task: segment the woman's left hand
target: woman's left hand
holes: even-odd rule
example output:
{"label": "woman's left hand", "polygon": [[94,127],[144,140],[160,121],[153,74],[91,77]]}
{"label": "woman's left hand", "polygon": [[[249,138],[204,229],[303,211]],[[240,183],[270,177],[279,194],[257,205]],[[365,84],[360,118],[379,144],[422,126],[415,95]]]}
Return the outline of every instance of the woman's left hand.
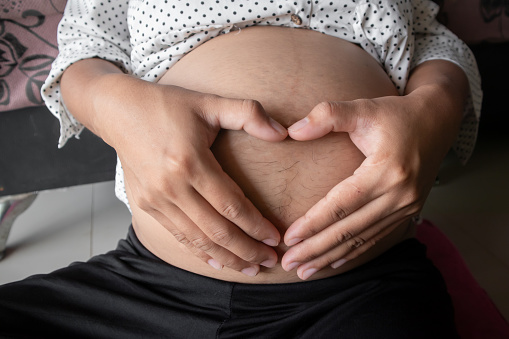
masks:
{"label": "woman's left hand", "polygon": [[[461,111],[466,91],[447,92],[442,84],[426,83],[430,76],[423,73],[423,82],[415,82],[416,89],[404,96],[393,96],[344,102],[328,102],[317,105],[308,116],[288,128],[290,137],[296,140],[309,140],[318,138],[330,132],[347,132],[353,142],[366,157],[360,167],[349,177],[336,186],[304,215],[295,221],[288,229],[284,237],[285,244],[291,247],[282,258],[282,266],[287,271],[297,268],[297,275],[304,280],[328,265],[335,268],[359,256],[390,233],[399,225],[419,213],[434,182],[440,165],[456,136],[461,120]],[[433,67],[432,62],[418,70],[426,72],[426,66]]]}

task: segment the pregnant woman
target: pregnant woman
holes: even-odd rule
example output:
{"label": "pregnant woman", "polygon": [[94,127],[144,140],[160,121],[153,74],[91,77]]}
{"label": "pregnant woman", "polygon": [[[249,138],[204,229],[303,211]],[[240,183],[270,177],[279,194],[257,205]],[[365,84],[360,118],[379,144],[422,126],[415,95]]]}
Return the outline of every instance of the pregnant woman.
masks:
{"label": "pregnant woman", "polygon": [[[420,209],[441,160],[457,135],[469,86],[463,70],[449,61],[432,60],[415,67],[408,81],[412,51],[423,47],[412,40],[413,9],[437,9],[427,2],[405,5],[380,2],[374,6],[328,2],[323,7],[297,2],[275,4],[206,2],[167,4],[131,1],[114,5],[69,3],[61,27],[61,53],[44,90],[48,105],[62,121],[62,141],[86,126],[115,148],[123,168],[118,170],[117,193],[132,211],[132,229],[115,251],[43,276],[0,287],[0,313],[7,326],[1,326],[0,333],[62,333],[98,337],[311,337],[454,337],[453,312],[441,276],[425,257],[425,248],[413,238],[414,225],[411,219]],[[371,20],[383,26],[374,38],[393,32],[381,45],[367,44],[365,33],[372,34]],[[404,167],[420,169],[404,181],[418,181],[416,190],[399,189]],[[356,202],[358,213],[338,205],[337,197]],[[386,184],[371,196],[363,190],[379,183]],[[359,26],[358,14],[373,14]],[[394,162],[394,154],[401,167],[384,166]],[[321,22],[325,32],[312,26]],[[195,22],[199,16],[206,24]]]}

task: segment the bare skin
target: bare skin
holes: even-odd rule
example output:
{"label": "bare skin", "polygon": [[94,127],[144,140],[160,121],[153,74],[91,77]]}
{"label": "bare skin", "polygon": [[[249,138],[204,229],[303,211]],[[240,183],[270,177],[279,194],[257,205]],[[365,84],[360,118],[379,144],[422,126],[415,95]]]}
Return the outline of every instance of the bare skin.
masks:
{"label": "bare skin", "polygon": [[[247,98],[259,101],[270,116],[286,127],[304,117],[320,102],[398,95],[386,74],[373,58],[358,47],[342,40],[310,31],[273,28],[257,28],[244,30],[216,38],[200,47],[182,59],[162,77],[158,84],[172,85],[205,93],[211,93],[230,98]],[[223,169],[239,186],[265,217],[275,225],[283,237],[289,226],[322,198],[338,183],[353,174],[365,158],[345,133],[333,133],[312,141],[297,141],[289,139],[276,143],[264,141],[250,136],[243,131],[230,131],[222,130],[213,145],[212,150]],[[263,265],[255,277],[227,268],[215,269],[189,253],[188,249],[172,237],[168,237],[168,231],[156,220],[139,208],[133,206],[133,223],[138,237],[149,250],[168,263],[199,274],[230,281],[258,283],[294,282],[300,280],[295,270],[285,271],[279,261]],[[320,278],[337,274],[357,266],[411,235],[412,229],[407,220],[393,225],[391,234],[371,248],[367,253],[337,269],[328,267],[311,278]],[[282,243],[275,248],[279,259],[290,248]]]}
{"label": "bare skin", "polygon": [[[464,72],[452,63],[440,60],[428,61],[413,69],[403,97],[394,95],[392,91],[370,93],[375,99],[349,99],[369,97],[369,93],[354,91],[368,88],[382,71],[378,66],[368,71],[365,65],[376,64],[356,47],[341,40],[302,30],[256,27],[232,33],[209,42],[184,57],[178,64],[197,58],[188,70],[177,64],[160,84],[139,80],[125,74],[112,63],[98,59],[86,59],[69,66],[61,80],[62,98],[76,119],[116,149],[123,166],[133,210],[140,210],[137,222],[144,225],[141,215],[146,214],[164,227],[147,231],[153,235],[152,247],[168,262],[186,262],[186,256],[195,256],[189,262],[200,261],[216,267],[225,266],[223,271],[203,273],[225,279],[236,279],[223,274],[229,270],[243,272],[249,277],[258,273],[261,267],[273,267],[278,259],[286,272],[296,268],[296,275],[281,280],[314,278],[333,273],[316,273],[328,268],[344,265],[337,273],[361,262],[357,257],[368,251],[376,254],[375,244],[392,242],[382,240],[421,209],[443,158],[456,136],[468,87]],[[331,132],[346,133],[366,158],[349,178],[339,175],[335,186],[306,211],[289,226],[273,225],[271,212],[265,209],[262,216],[240,188],[222,169],[210,149],[221,128],[228,130],[241,130],[253,137],[273,143],[285,139],[288,135],[295,140],[314,140]],[[211,55],[199,56],[206,46],[226,48],[230,39],[229,49],[216,50],[215,70],[206,67]],[[258,98],[289,131],[269,117],[260,103],[248,98]],[[235,35],[248,39],[248,32],[256,48],[234,39]],[[163,253],[172,242],[187,249]],[[289,35],[274,42],[276,30]],[[290,247],[277,248],[278,253],[271,247],[283,241]],[[246,193],[255,201],[255,196],[244,182]],[[283,162],[283,167],[293,171],[292,162]],[[256,203],[263,209],[263,195]],[[257,55],[258,59],[245,54],[246,50]],[[236,76],[231,73],[230,66],[240,72]],[[202,81],[207,73],[212,82]],[[236,177],[233,165],[229,174]],[[350,57],[342,48],[359,58]],[[352,86],[361,78],[362,85]],[[328,88],[339,91],[331,94]]]}

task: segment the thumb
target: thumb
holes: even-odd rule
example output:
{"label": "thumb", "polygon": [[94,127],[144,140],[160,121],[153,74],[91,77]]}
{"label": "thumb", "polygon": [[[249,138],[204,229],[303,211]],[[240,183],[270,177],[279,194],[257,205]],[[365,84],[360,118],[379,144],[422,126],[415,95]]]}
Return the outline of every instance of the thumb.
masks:
{"label": "thumb", "polygon": [[268,141],[280,141],[286,138],[288,134],[287,130],[275,120],[268,116],[261,104],[257,100],[243,99],[229,99],[220,97],[216,97],[218,101],[215,104],[215,109],[210,111],[215,112],[214,117],[221,128],[233,130],[244,130],[249,134],[257,138]]}
{"label": "thumb", "polygon": [[354,102],[322,102],[314,107],[310,113],[304,118],[291,125],[288,129],[290,137],[296,140],[310,140],[317,139],[331,132],[350,132],[355,130],[358,122],[359,114]]}

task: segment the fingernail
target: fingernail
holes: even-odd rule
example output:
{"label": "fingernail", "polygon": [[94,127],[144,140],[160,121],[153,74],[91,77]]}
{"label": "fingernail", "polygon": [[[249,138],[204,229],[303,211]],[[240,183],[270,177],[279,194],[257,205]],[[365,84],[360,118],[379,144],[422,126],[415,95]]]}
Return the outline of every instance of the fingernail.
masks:
{"label": "fingernail", "polygon": [[257,275],[259,271],[259,269],[255,267],[248,267],[243,269],[242,268],[241,272],[251,277],[253,277]]}
{"label": "fingernail", "polygon": [[293,238],[286,241],[286,245],[288,246],[292,246],[302,241],[304,239],[300,238]]}
{"label": "fingernail", "polygon": [[276,265],[277,261],[277,259],[270,259],[263,261],[260,265],[268,268],[272,268]]}
{"label": "fingernail", "polygon": [[214,268],[218,270],[221,270],[223,267],[223,265],[219,263],[219,262],[214,259],[213,260],[212,258],[208,260],[207,263]]}
{"label": "fingernail", "polygon": [[273,247],[278,245],[280,243],[277,240],[273,239],[266,239],[262,241],[264,243],[268,245],[269,246]]}
{"label": "fingernail", "polygon": [[288,130],[295,132],[301,129],[306,126],[309,122],[309,119],[306,117],[298,121],[289,127],[288,126]]}
{"label": "fingernail", "polygon": [[301,264],[298,262],[293,262],[289,264],[288,263],[286,271],[290,271],[294,269],[295,268]]}
{"label": "fingernail", "polygon": [[348,261],[346,260],[348,259],[341,259],[335,262],[330,265],[333,269],[335,269],[341,266]]}
{"label": "fingernail", "polygon": [[307,279],[312,275],[318,271],[318,270],[314,268],[310,268],[310,269],[305,270],[302,275],[302,279],[305,280]]}
{"label": "fingernail", "polygon": [[285,135],[287,134],[287,130],[280,124],[272,118],[270,117],[269,116],[269,120],[272,127],[280,134]]}

